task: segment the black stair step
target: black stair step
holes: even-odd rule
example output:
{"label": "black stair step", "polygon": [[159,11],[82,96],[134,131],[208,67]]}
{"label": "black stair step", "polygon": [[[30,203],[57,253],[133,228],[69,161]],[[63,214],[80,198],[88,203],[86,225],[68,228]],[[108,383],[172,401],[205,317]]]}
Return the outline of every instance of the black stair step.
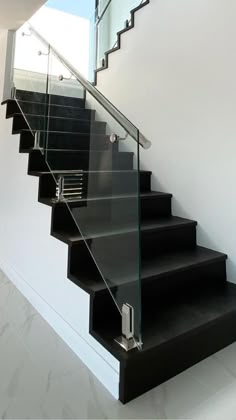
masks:
{"label": "black stair step", "polygon": [[[107,322],[91,330],[92,335],[120,361],[121,365],[120,392],[121,401],[125,403],[162,383],[234,342],[236,338],[236,285],[226,282],[220,287],[213,288],[200,294],[185,296],[174,304],[159,305],[154,311],[152,303],[143,310],[143,347],[142,351],[134,350],[128,353],[122,350],[114,341],[114,337],[120,336],[120,318],[118,314],[116,327],[113,319],[110,315],[105,317]],[[93,314],[94,319],[100,315],[96,310]]]}
{"label": "black stair step", "polygon": [[[107,217],[107,214],[112,214],[115,208],[117,212],[120,216],[120,220],[126,221],[130,220],[133,223],[134,214],[129,215],[129,211],[125,210],[132,208],[135,199],[137,203],[137,198],[130,196],[114,196],[110,198],[102,197],[95,199],[83,199],[67,203],[54,201],[46,198],[42,199],[41,196],[41,192],[39,189],[39,200],[40,202],[53,207],[52,220],[52,228],[51,232],[56,236],[67,243],[73,243],[73,241],[80,241],[78,226],[80,224],[80,218],[77,225],[72,215],[76,210],[80,208],[86,212],[86,209],[82,208],[93,206],[89,211],[91,217],[91,213],[97,215],[97,221],[99,224],[101,219],[104,225],[104,216]],[[169,215],[171,195],[157,192],[152,192],[148,193],[142,193],[140,196],[141,218],[144,225],[146,221],[147,231],[150,226],[147,222],[150,222],[150,214],[147,213],[146,206],[146,201],[150,202],[148,208],[157,207],[159,212],[156,216],[156,220],[158,220],[158,216],[164,220],[164,212],[167,212],[167,217]],[[49,192],[45,191],[45,195]],[[130,202],[132,204],[126,204]],[[192,228],[190,223],[190,228]]]}
{"label": "black stair step", "polygon": [[21,130],[29,129],[29,128],[33,131],[38,131],[42,130],[51,131],[68,132],[85,133],[106,134],[106,122],[84,120],[56,117],[50,117],[49,120],[43,116],[39,115],[24,114],[24,116],[20,114],[14,114],[13,119],[13,134],[21,133]]}
{"label": "black stair step", "polygon": [[[59,95],[50,95],[50,104],[54,104],[59,105],[75,107],[80,108],[84,108],[85,106],[85,99],[83,98],[68,97]],[[28,91],[21,90],[17,90],[16,95],[17,100],[19,101],[19,100],[28,102],[32,102],[47,103],[49,100],[49,96],[44,93]]]}
{"label": "black stair step", "polygon": [[[208,282],[220,282],[225,281],[226,277],[225,267],[226,255],[221,253],[198,246],[192,249],[177,251],[172,251],[154,256],[152,253],[150,258],[146,255],[141,262],[141,269],[142,287],[145,288],[145,295],[154,294],[156,302],[161,301],[165,296],[169,299],[176,299],[178,293],[182,293],[183,289],[194,289],[208,286]],[[133,242],[131,249],[129,244],[126,248],[124,243],[122,248],[113,246],[110,250],[112,256],[117,256],[117,258],[109,257],[109,240],[106,245],[104,238],[100,240],[98,238],[94,246],[92,242],[92,251],[98,262],[102,261],[99,265],[103,274],[111,288],[115,290],[118,288],[120,296],[132,296],[132,290],[138,288],[137,277],[138,279],[138,256],[134,245],[138,242]],[[82,244],[71,248],[71,264],[70,279],[91,293],[101,292],[106,290],[106,286],[99,273],[94,270],[91,277],[91,272],[84,270],[85,266],[89,267],[90,254],[83,253]],[[104,256],[108,256],[105,264],[104,262]],[[77,265],[73,263],[77,261]]]}
{"label": "black stair step", "polygon": [[[79,133],[65,132],[46,132],[41,130],[39,136],[40,134],[40,140],[39,144],[42,149],[57,150],[79,150],[86,151],[90,150],[99,151],[103,150],[118,151],[119,142],[111,144],[109,136],[102,134]],[[22,130],[20,136],[20,152],[25,153],[29,153],[34,146],[34,137],[30,130]]]}
{"label": "black stair step", "polygon": [[[118,210],[115,218],[114,214],[117,210],[115,206],[108,210],[108,213],[96,214],[96,220],[94,217],[94,208],[90,209],[87,207],[71,210],[71,215],[77,223],[72,225],[73,229],[66,230],[54,227],[52,235],[70,245],[76,245],[83,239],[88,240],[92,239],[93,243],[98,239],[109,237],[110,250],[114,249],[114,245],[110,241],[116,241],[115,247],[119,248],[119,241],[122,245],[126,244],[127,248],[136,242],[139,227],[138,215],[138,211],[134,213],[130,216],[128,211],[120,215],[120,211]],[[141,245],[142,258],[146,253],[149,258],[151,254],[157,255],[171,249],[183,249],[196,247],[196,223],[197,222],[173,216],[169,218],[163,218],[155,220],[143,220],[141,223],[141,234],[142,238]],[[112,221],[109,217],[112,210]],[[103,241],[98,241],[102,245]],[[127,206],[124,201],[124,206]]]}
{"label": "black stair step", "polygon": [[[62,171],[68,170],[87,171],[90,169],[95,171],[122,170],[131,170],[133,167],[133,153],[129,152],[115,152],[111,153],[106,151],[101,152],[99,151],[90,151],[92,152],[64,150],[62,151],[55,150],[53,151],[47,151],[44,155],[39,151],[32,151],[29,155],[29,167],[28,165],[29,172],[45,170],[49,167],[51,171],[64,170]],[[91,188],[90,183],[87,186],[86,175],[83,179],[83,183],[86,191]]]}
{"label": "black stair step", "polygon": [[[70,210],[77,208],[85,207],[86,206],[93,207],[94,214],[101,215],[106,215],[114,209],[120,216],[121,221],[123,217],[126,221],[129,214],[132,222],[134,213],[133,211],[134,207],[137,203],[137,194],[126,194],[122,195],[114,195],[110,197],[99,197],[99,196],[92,198],[75,198],[69,201]],[[141,206],[141,220],[153,220],[157,221],[158,218],[169,218],[171,215],[171,201],[172,195],[165,193],[152,191],[150,192],[145,192],[140,194]],[[67,216],[67,211],[66,213],[67,206],[62,202],[55,201],[55,181],[50,190],[49,182],[46,183],[42,182],[43,177],[41,177],[39,192],[39,201],[47,205],[57,208],[54,217],[57,218],[65,223]]]}
{"label": "black stair step", "polygon": [[9,118],[15,116],[13,115],[21,112],[21,110],[25,114],[39,115],[45,117],[43,118],[48,118],[49,116],[58,117],[77,119],[88,120],[94,120],[95,116],[95,111],[90,109],[80,108],[69,106],[59,105],[55,105],[50,103],[50,105],[38,102],[17,101],[13,100],[7,100],[6,117]]}
{"label": "black stair step", "polygon": [[[85,197],[94,198],[99,197],[109,197],[126,194],[133,194],[137,195],[138,190],[137,171],[132,170],[128,171],[123,170],[121,171],[83,171],[84,181],[84,185],[93,185],[93,190],[86,191]],[[54,178],[61,175],[68,176],[78,174],[78,170],[54,170],[52,175],[49,169],[39,170],[29,168],[28,173],[33,176],[40,176],[40,181],[42,194],[45,198],[43,191],[47,191],[46,197],[50,197],[55,196],[55,182]],[[151,171],[140,171],[140,192],[150,192],[151,188]]]}

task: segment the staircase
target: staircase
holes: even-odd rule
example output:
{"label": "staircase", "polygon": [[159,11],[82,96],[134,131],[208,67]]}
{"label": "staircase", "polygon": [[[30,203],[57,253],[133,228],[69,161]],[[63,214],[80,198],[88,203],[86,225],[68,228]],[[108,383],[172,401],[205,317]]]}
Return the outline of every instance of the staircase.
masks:
{"label": "staircase", "polygon": [[[196,238],[197,222],[172,215],[171,206],[171,194],[151,190],[151,172],[140,171],[141,232],[142,329],[143,335],[143,349],[125,352],[113,339],[121,334],[121,318],[96,265],[85,243],[95,244],[103,259],[103,264],[108,267],[107,277],[120,273],[111,289],[115,295],[117,287],[121,296],[131,289],[134,282],[128,251],[134,234],[134,225],[132,217],[121,224],[122,216],[134,198],[129,186],[134,175],[133,164],[134,153],[130,151],[121,151],[119,142],[112,144],[107,133],[107,121],[97,121],[95,110],[85,108],[85,99],[51,95],[51,112],[47,128],[50,136],[50,171],[40,147],[40,141],[36,149],[34,132],[45,133],[45,96],[36,92],[17,90],[18,103],[13,99],[6,100],[6,117],[13,119],[13,134],[20,134],[20,153],[29,153],[28,174],[39,178],[39,202],[52,207],[51,235],[68,245],[68,279],[90,294],[90,334],[120,361],[120,400],[125,403],[167,380],[212,354],[236,341],[236,285],[226,282],[226,255],[197,245]],[[75,216],[74,221],[65,202],[56,199],[58,183],[62,174],[65,181],[65,193]],[[116,223],[107,223],[106,214],[110,207],[111,200],[115,200],[118,217]],[[111,159],[113,171],[110,180],[116,187],[116,195],[112,194],[104,179],[110,173]],[[86,237],[81,235],[75,220],[86,223]],[[110,264],[109,253],[110,248],[117,251],[119,257]],[[87,174],[92,160],[94,172]],[[92,184],[93,190],[88,195],[88,188]]]}
{"label": "staircase", "polygon": [[[130,20],[125,21],[125,27],[116,33],[116,40],[110,49],[104,52],[104,57],[102,60],[102,65],[98,67],[95,71],[95,85],[97,82],[97,77],[98,73],[109,68],[109,59],[110,55],[117,51],[121,48],[122,38],[123,34],[129,31],[135,27],[135,14],[141,9],[150,3],[150,0],[141,0],[139,4],[130,11]],[[107,14],[110,12],[109,7],[110,3],[112,6],[112,2],[108,0],[107,5],[101,13],[101,16],[98,16],[97,23],[97,29],[98,35],[97,33],[98,38],[104,36],[103,33],[99,34],[100,30],[99,26],[103,26],[103,20],[107,19]],[[102,27],[101,32],[105,31]],[[99,43],[99,40],[96,41]],[[104,23],[107,24],[107,22]]]}

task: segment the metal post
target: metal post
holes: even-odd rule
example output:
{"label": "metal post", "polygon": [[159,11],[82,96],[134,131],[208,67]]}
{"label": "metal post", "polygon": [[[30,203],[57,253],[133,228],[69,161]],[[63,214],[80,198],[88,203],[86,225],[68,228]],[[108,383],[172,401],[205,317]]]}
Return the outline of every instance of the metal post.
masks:
{"label": "metal post", "polygon": [[123,304],[122,309],[122,336],[121,336],[114,340],[125,350],[128,351],[137,348],[137,344],[134,338],[134,310],[132,306],[128,304]]}
{"label": "metal post", "polygon": [[40,132],[38,131],[36,131],[34,135],[34,149],[36,150],[40,150]]}
{"label": "metal post", "polygon": [[58,179],[58,181],[56,191],[56,197],[58,201],[63,201],[64,197],[63,198],[64,186],[64,177],[62,176],[61,175]]}

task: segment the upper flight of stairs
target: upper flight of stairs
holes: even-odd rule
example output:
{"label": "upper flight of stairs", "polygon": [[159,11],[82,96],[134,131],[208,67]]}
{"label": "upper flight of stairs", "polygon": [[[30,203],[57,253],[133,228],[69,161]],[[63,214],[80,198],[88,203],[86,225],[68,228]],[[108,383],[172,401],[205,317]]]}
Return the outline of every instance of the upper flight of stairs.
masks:
{"label": "upper flight of stairs", "polygon": [[[133,189],[133,153],[120,152],[117,144],[112,145],[106,133],[106,122],[96,122],[96,111],[85,109],[85,100],[55,96],[53,102],[49,138],[50,152],[48,157],[54,176],[51,173],[40,150],[33,150],[34,138],[14,100],[6,101],[6,116],[13,119],[13,133],[20,133],[20,152],[29,154],[28,174],[39,178],[39,201],[52,208],[51,235],[68,245],[68,278],[77,285],[90,294],[90,333],[110,352],[120,361],[120,400],[124,403],[140,395],[228,345],[236,340],[236,286],[226,281],[226,255],[198,246],[196,240],[196,222],[171,215],[171,194],[151,190],[151,171],[140,171],[141,203],[142,310],[143,351],[133,350],[127,353],[118,346],[113,339],[121,334],[121,319],[103,280],[65,203],[55,201],[56,185],[53,177],[63,173],[72,176],[79,173],[83,184],[81,199],[75,200],[69,205],[81,226],[87,226],[85,239],[96,244],[96,252],[100,253],[106,270],[107,280],[115,279],[117,284],[110,284],[112,292],[116,293],[116,288],[119,284],[119,296],[125,298],[136,282],[126,250],[132,245],[135,226],[131,215],[127,220],[127,209],[136,200]],[[43,132],[44,97],[37,93],[20,91],[18,95],[32,127]],[[116,222],[108,224],[111,199],[119,217]],[[117,257],[110,265],[109,250],[112,246],[113,251],[117,250]],[[94,172],[89,174],[88,169],[92,158]],[[93,187],[92,193],[88,194],[88,181]],[[116,195],[110,194],[114,184]]]}
{"label": "upper flight of stairs", "polygon": [[125,28],[121,29],[117,34],[117,39],[115,44],[114,47],[109,50],[105,52],[103,61],[102,66],[96,69],[94,73],[95,73],[95,85],[97,82],[97,77],[98,73],[108,68],[109,66],[109,59],[110,55],[121,48],[121,45],[122,35],[128,31],[134,28],[135,24],[135,14],[142,8],[150,3],[150,0],[144,0],[141,4],[141,0],[140,1],[140,5],[131,10],[130,15],[130,20]]}

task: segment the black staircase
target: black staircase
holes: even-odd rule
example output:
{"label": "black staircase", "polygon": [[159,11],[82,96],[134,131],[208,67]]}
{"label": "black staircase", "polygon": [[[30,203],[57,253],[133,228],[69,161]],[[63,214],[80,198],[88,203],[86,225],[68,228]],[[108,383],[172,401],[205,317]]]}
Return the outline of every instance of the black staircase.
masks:
{"label": "black staircase", "polygon": [[[45,123],[43,116],[45,112],[45,95],[27,91],[17,91],[18,101],[12,99],[6,100],[6,116],[13,118],[13,133],[20,133],[20,152],[29,154],[28,174],[39,177],[39,202],[52,207],[51,235],[68,244],[68,278],[90,294],[90,333],[110,352],[120,361],[120,400],[124,403],[140,395],[235,341],[236,337],[236,285],[226,282],[226,255],[198,246],[196,240],[196,222],[171,215],[171,194],[151,190],[151,172],[140,170],[141,244],[142,329],[143,348],[125,352],[113,339],[121,334],[121,317],[85,242],[94,243],[112,278],[118,272],[119,276],[111,290],[119,287],[119,294],[126,296],[134,281],[128,250],[132,243],[135,229],[132,213],[125,223],[119,222],[134,198],[130,186],[134,175],[132,151],[120,151],[120,142],[111,143],[106,131],[106,121],[97,121],[95,110],[85,109],[85,100],[57,95],[51,97],[51,112],[47,128],[50,140],[50,169],[40,148],[40,142],[44,139]],[[73,219],[66,203],[57,197],[58,180],[64,175],[64,193],[70,201],[70,207],[76,217]],[[102,217],[109,211],[111,200],[115,200],[118,216],[117,223],[107,223],[108,218]],[[116,186],[116,195],[112,194],[104,181],[110,173],[111,157],[113,161],[112,181]],[[87,222],[86,239],[80,233],[76,221]],[[116,250],[120,258],[110,260],[109,249]],[[35,147],[34,131],[40,134],[39,144]],[[88,176],[94,188],[88,195]],[[92,158],[94,170],[88,175]]]}

